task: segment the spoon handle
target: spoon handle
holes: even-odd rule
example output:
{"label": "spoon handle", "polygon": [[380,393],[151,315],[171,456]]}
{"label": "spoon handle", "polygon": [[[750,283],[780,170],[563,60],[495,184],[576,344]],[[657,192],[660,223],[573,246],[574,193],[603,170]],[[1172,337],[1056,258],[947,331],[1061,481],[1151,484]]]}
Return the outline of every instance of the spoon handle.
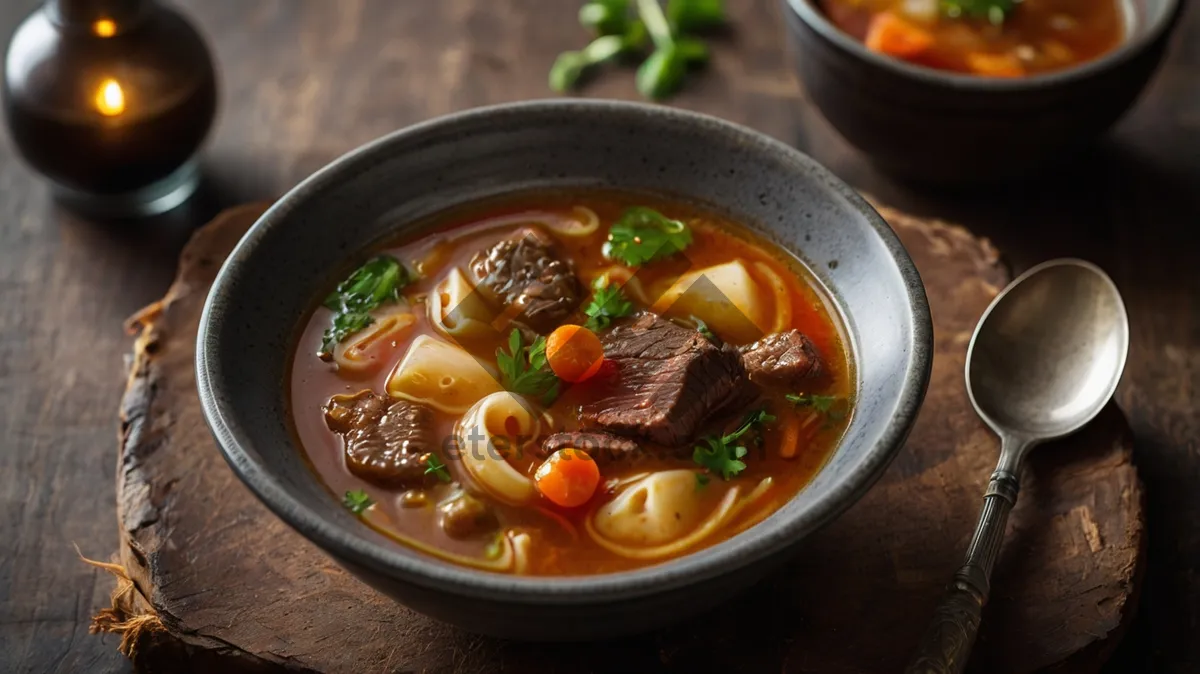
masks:
{"label": "spoon handle", "polygon": [[987,602],[990,589],[990,577],[1001,547],[1008,515],[1016,501],[1019,490],[1019,477],[1010,471],[999,469],[991,477],[978,524],[964,563],[958,570],[936,610],[915,657],[906,670],[906,674],[960,674],[964,670],[980,624],[982,608]]}

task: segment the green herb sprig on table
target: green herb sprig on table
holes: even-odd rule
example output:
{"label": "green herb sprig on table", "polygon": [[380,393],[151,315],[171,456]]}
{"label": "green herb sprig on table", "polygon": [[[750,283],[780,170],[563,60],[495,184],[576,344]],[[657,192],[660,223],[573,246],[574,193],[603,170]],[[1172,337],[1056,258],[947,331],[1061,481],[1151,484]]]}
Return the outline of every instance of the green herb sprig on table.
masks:
{"label": "green herb sprig on table", "polygon": [[940,7],[943,14],[951,18],[962,18],[985,19],[994,25],[1001,25],[1016,7],[1020,0],[941,0]]}
{"label": "green herb sprig on table", "polygon": [[[697,35],[726,24],[724,0],[668,0],[665,11],[657,0],[592,0],[580,8],[579,19],[581,24],[595,33],[597,37],[582,50],[563,52],[550,70],[549,83],[553,90],[562,93],[576,88],[587,72],[595,66],[622,57],[644,57],[636,75],[636,86],[645,98],[657,100],[665,98],[676,92],[684,81],[688,67],[705,64],[709,57],[708,46]],[[654,47],[649,55],[644,54],[648,45]],[[631,11],[636,10],[636,19]]]}
{"label": "green herb sprig on table", "polygon": [[373,323],[370,312],[387,302],[400,300],[400,291],[413,280],[407,269],[397,260],[391,256],[381,255],[370,260],[357,269],[326,298],[324,306],[334,312],[331,327],[324,332],[321,351],[324,356],[330,354],[334,345]]}
{"label": "green herb sprig on table", "polygon": [[[701,439],[701,444],[696,446],[693,453],[693,461],[713,473],[721,476],[724,480],[728,480],[745,470],[746,464],[742,459],[749,453],[744,442],[739,442],[744,436],[752,431],[758,431],[767,423],[774,421],[775,417],[764,410],[758,410],[749,414],[738,428],[731,433],[720,436],[709,436]],[[708,480],[708,476],[697,473],[697,486],[704,486]],[[757,440],[761,441],[761,435],[757,435]]]}
{"label": "green herb sprig on table", "polygon": [[668,257],[683,250],[692,243],[693,237],[690,229],[684,222],[670,219],[655,210],[645,207],[633,207],[624,212],[610,228],[608,239],[602,247],[602,252],[605,256],[632,267]]}
{"label": "green herb sprig on table", "polygon": [[501,375],[501,384],[508,391],[522,395],[539,397],[543,404],[549,405],[558,395],[560,382],[558,378],[548,366],[546,351],[546,342],[544,337],[538,336],[532,345],[527,347],[523,345],[523,339],[519,330],[515,329],[510,334],[508,343],[509,353],[505,353],[502,348],[497,350],[497,365]]}

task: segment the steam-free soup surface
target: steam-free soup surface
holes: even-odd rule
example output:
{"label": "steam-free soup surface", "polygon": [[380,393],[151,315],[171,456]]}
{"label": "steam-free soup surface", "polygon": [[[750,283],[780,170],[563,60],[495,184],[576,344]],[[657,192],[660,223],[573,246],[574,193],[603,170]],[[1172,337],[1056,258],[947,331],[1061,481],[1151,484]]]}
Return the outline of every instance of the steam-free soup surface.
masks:
{"label": "steam-free soup surface", "polygon": [[988,77],[1019,77],[1060,70],[1093,60],[1115,48],[1124,37],[1124,24],[1118,0],[901,0],[821,0],[826,14],[835,25],[880,53],[928,67]]}
{"label": "steam-free soup surface", "polygon": [[687,204],[643,196],[585,191],[528,195],[480,204],[420,224],[423,234],[350,262],[306,323],[294,355],[290,389],[295,428],[308,461],[338,500],[397,543],[463,565],[504,573],[543,575],[599,574],[653,565],[720,542],[768,516],[802,489],[833,451],[853,410],[852,366],[827,300],[796,258],[728,221]]}

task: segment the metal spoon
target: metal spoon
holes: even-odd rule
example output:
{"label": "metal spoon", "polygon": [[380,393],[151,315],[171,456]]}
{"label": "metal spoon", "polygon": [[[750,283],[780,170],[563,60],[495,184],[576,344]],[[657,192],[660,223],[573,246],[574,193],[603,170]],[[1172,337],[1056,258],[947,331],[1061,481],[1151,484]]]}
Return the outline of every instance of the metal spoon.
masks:
{"label": "metal spoon", "polygon": [[1108,276],[1096,266],[1080,260],[1064,259],[1042,263],[1021,275],[994,299],[978,324],[967,353],[966,384],[974,409],[1002,439],[1000,458],[986,491],[982,513],[964,563],[957,571],[906,674],[955,674],[963,672],[979,627],[982,608],[989,596],[990,576],[998,556],[1009,513],[1018,496],[1021,465],[1028,451],[1040,443],[1074,433],[1097,415],[1112,397],[1124,369],[1130,336],[1127,315],[1118,290]]}

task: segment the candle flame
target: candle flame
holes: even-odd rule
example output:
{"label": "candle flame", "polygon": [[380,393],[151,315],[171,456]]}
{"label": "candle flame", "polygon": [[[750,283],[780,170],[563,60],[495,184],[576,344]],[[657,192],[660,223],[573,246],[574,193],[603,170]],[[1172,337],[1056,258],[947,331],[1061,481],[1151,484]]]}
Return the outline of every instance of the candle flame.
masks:
{"label": "candle flame", "polygon": [[95,97],[95,103],[98,110],[103,116],[117,116],[124,112],[126,106],[124,93],[119,83],[114,79],[109,78],[103,81]]}
{"label": "candle flame", "polygon": [[115,21],[108,19],[99,19],[93,23],[93,31],[95,35],[105,38],[115,36],[117,27]]}

